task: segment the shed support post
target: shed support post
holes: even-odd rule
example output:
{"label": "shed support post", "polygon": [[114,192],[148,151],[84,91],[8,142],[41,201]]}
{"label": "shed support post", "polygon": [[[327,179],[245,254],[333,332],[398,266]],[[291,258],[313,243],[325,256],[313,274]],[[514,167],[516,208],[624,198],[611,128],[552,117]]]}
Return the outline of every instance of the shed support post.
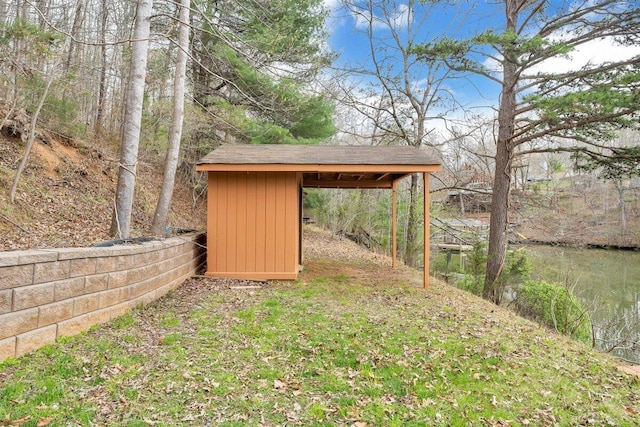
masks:
{"label": "shed support post", "polygon": [[392,268],[395,269],[397,265],[397,205],[397,185],[394,181],[392,189],[392,249],[391,247],[392,255]]}
{"label": "shed support post", "polygon": [[424,195],[424,210],[423,214],[424,218],[424,246],[423,250],[424,254],[424,289],[428,289],[429,285],[429,266],[430,236],[429,209],[429,174],[425,172],[423,173]]}

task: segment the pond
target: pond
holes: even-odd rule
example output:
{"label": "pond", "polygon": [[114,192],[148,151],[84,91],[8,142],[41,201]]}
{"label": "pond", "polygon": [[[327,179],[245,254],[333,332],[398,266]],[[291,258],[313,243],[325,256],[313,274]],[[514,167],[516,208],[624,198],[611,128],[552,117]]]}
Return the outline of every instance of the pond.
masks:
{"label": "pond", "polygon": [[573,287],[573,291],[588,310],[592,318],[597,348],[632,362],[640,364],[640,252],[558,247],[536,245],[527,247],[534,265],[534,277],[567,284]]}

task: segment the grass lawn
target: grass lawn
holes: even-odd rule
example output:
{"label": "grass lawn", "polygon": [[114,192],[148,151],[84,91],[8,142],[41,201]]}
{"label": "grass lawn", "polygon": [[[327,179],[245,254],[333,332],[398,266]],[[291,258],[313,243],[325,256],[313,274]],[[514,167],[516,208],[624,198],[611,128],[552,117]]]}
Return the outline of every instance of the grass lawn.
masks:
{"label": "grass lawn", "polygon": [[388,272],[387,261],[313,230],[304,236],[312,242],[304,275],[297,282],[261,284],[259,288],[236,288],[241,282],[194,278],[163,299],[77,337],[70,338],[25,357],[0,364],[0,423],[6,425],[55,426],[78,425],[217,425],[221,426],[332,425],[363,426],[570,425],[640,425],[640,383],[637,378],[617,371],[614,360],[465,293],[437,282],[427,292],[414,287],[415,278],[407,271]]}

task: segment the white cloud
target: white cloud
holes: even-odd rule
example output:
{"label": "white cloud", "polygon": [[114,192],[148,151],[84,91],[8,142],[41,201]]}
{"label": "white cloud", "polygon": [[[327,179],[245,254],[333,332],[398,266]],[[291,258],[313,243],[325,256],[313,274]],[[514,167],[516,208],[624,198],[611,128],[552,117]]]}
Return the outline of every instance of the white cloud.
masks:
{"label": "white cloud", "polygon": [[535,73],[554,73],[578,70],[590,64],[601,64],[607,62],[619,61],[632,58],[640,54],[640,46],[622,46],[614,42],[613,38],[606,38],[591,41],[573,50],[567,57],[556,57],[545,61],[531,71]]}
{"label": "white cloud", "polygon": [[331,11],[338,9],[340,6],[340,0],[323,0],[323,3],[325,7]]}
{"label": "white cloud", "polygon": [[[584,44],[571,51],[568,55],[549,58],[531,69],[526,73],[531,76],[538,74],[561,73],[576,71],[582,69],[589,65],[597,65],[605,63],[626,60],[640,55],[640,46],[625,46],[618,44],[611,37],[591,41]],[[497,77],[501,77],[502,69],[499,59],[493,58],[486,58],[482,65],[491,73]]]}
{"label": "white cloud", "polygon": [[366,29],[371,25],[374,30],[383,29],[387,27],[383,20],[378,16],[372,13],[368,10],[359,8],[354,8],[351,12],[352,17],[355,22],[355,27],[361,29]]}
{"label": "white cloud", "polygon": [[409,25],[412,21],[414,17],[413,10],[409,6],[404,4],[400,4],[398,10],[394,11],[391,17],[392,23],[395,28],[404,28]]}
{"label": "white cloud", "polygon": [[413,11],[407,4],[400,4],[392,10],[373,11],[362,8],[354,8],[350,11],[355,22],[355,26],[360,29],[367,28],[371,25],[374,30],[381,30],[390,28],[401,29],[407,27],[412,21],[414,17]]}
{"label": "white cloud", "polygon": [[[484,60],[482,64],[485,69],[491,73],[500,73],[502,72],[502,68],[501,64],[497,58],[490,57]],[[502,57],[500,54],[500,59],[502,59]]]}

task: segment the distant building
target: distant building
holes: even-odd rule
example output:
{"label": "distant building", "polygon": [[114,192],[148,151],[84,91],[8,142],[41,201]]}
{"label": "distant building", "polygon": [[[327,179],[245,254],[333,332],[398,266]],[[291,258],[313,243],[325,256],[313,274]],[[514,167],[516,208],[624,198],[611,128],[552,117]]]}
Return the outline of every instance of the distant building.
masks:
{"label": "distant building", "polygon": [[446,205],[454,206],[458,207],[463,215],[469,213],[477,213],[490,212],[492,195],[492,190],[491,186],[483,182],[473,182],[468,184],[463,188],[454,190],[449,192],[445,201]]}

